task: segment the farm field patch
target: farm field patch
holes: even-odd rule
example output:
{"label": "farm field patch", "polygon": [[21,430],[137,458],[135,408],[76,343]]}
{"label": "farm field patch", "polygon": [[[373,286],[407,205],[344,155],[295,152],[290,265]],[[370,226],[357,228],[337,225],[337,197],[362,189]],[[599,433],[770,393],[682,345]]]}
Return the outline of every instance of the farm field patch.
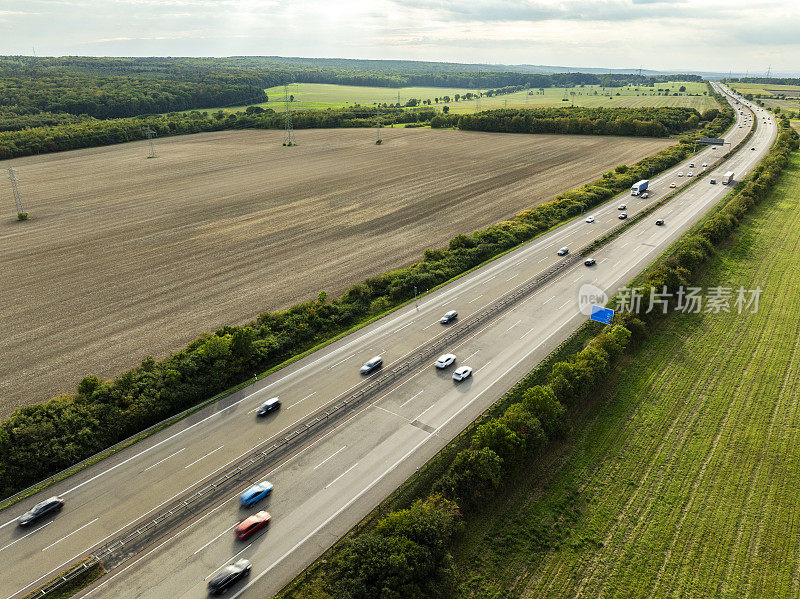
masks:
{"label": "farm field patch", "polygon": [[[374,104],[405,104],[411,97],[423,100],[441,98],[439,103],[432,103],[431,107],[441,109],[447,105],[452,112],[470,113],[480,110],[505,107],[514,108],[573,105],[595,107],[649,107],[674,106],[695,108],[701,112],[717,106],[715,99],[703,94],[708,91],[705,83],[691,82],[664,82],[652,87],[623,86],[613,88],[589,85],[566,88],[548,88],[528,90],[475,100],[454,102],[455,94],[475,93],[486,90],[428,87],[414,87],[394,88],[304,83],[291,84],[288,91],[294,97],[293,110],[338,108],[351,107],[358,104],[367,108],[374,108]],[[284,86],[265,89],[270,102],[257,104],[261,107],[284,111]],[[225,111],[242,111],[246,106],[224,107]],[[657,95],[658,89],[669,90],[670,95]],[[445,96],[450,96],[451,100],[448,104],[441,100]],[[681,86],[686,86],[686,92],[678,92]],[[212,112],[218,109],[205,109]]]}
{"label": "farm field patch", "polygon": [[478,531],[465,535],[458,558],[458,572],[466,572],[459,597],[795,597],[797,593],[800,510],[795,496],[800,479],[800,400],[795,383],[800,375],[800,320],[791,317],[800,299],[795,257],[800,249],[800,156],[796,153],[779,186],[742,224],[730,246],[718,252],[706,271],[704,286],[763,288],[758,313],[739,314],[731,302],[731,313],[671,314],[657,331],[630,356],[623,369],[609,377],[586,412],[575,417],[573,436],[559,454],[526,474],[520,488],[500,499]]}
{"label": "farm field patch", "polygon": [[109,378],[139,363],[148,353],[159,359],[184,346],[202,331],[248,321],[264,310],[276,310],[316,296],[323,290],[336,295],[358,281],[419,259],[424,249],[443,246],[455,235],[485,227],[552,198],[557,193],[593,180],[620,163],[630,164],[671,144],[674,140],[588,136],[520,135],[386,128],[383,146],[375,146],[373,129],[307,130],[297,132],[298,147],[281,147],[283,131],[244,130],[182,136],[156,140],[157,158],[147,159],[146,141],[4,161],[0,167],[16,165],[29,222],[18,223],[9,202],[0,218],[0,322],[5,334],[0,342],[1,414],[69,390],[87,373]]}

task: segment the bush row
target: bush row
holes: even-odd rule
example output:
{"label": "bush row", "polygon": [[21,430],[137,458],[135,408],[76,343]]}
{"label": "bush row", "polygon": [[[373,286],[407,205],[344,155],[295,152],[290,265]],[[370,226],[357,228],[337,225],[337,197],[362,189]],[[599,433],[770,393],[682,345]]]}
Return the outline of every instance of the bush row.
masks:
{"label": "bush row", "polygon": [[[647,325],[635,315],[625,314],[606,327],[581,350],[568,359],[554,364],[544,385],[524,386],[524,381],[512,392],[519,400],[510,403],[501,415],[486,420],[474,430],[470,446],[456,455],[445,476],[439,480],[429,498],[419,500],[415,506],[448,501],[449,527],[437,529],[438,537],[426,537],[426,545],[447,548],[447,541],[465,524],[459,514],[477,515],[483,505],[490,500],[506,478],[543,450],[549,440],[565,433],[569,410],[590,395],[628,345],[647,333]],[[363,550],[365,537],[374,542],[386,522],[408,519],[406,527],[411,528],[413,523],[405,511],[396,512],[379,522],[375,530],[354,536],[335,551],[329,563],[323,565],[315,597],[341,597],[345,599],[412,596],[444,597],[453,583],[448,566],[440,568],[433,573],[428,562],[415,560],[417,553],[406,553],[403,544],[394,544],[393,553],[379,561],[370,560],[368,552]],[[787,164],[789,154],[798,148],[798,134],[784,126],[774,147],[753,173],[749,182],[694,234],[682,241],[671,256],[657,266],[647,278],[649,284],[669,286],[681,278],[686,283],[702,261],[710,255],[714,246],[726,238],[746,211],[766,196]],[[405,595],[409,587],[396,585],[394,579],[384,574],[394,562],[403,564],[404,582],[416,581],[415,591],[427,583],[424,594]],[[329,581],[342,581],[345,574],[348,585],[342,586]],[[446,553],[439,563],[449,564]],[[648,319],[658,318],[658,313],[652,312]]]}
{"label": "bush row", "polygon": [[316,299],[295,305],[288,310],[261,314],[254,322],[240,326],[226,326],[213,333],[203,334],[178,353],[159,361],[147,356],[139,366],[107,382],[89,375],[80,382],[76,394],[61,395],[48,402],[19,409],[0,425],[0,495],[7,496],[154,424],[278,364],[351,327],[413,297],[415,290],[426,291],[537,235],[628,188],[632,182],[673,165],[689,155],[692,146],[678,143],[630,167],[621,165],[597,182],[560,194],[553,200],[519,214],[514,218],[468,235],[456,235],[446,248],[425,250],[423,260],[411,266],[373,277],[348,289],[340,298],[330,302],[324,292]]}
{"label": "bush row", "polygon": [[[108,120],[91,119],[74,122],[65,122],[52,126],[38,126],[20,130],[0,132],[0,159],[4,159],[36,154],[107,145],[145,139],[147,130],[151,129],[160,137],[183,134],[236,129],[282,129],[285,125],[285,116],[270,109],[249,106],[246,111],[210,113],[194,111],[187,113]],[[337,111],[309,110],[293,112],[293,124],[296,129],[314,128],[373,127],[376,123],[375,110],[361,108]],[[430,120],[436,113],[434,109],[423,109],[412,111],[397,109],[382,109],[382,121],[383,125],[424,121]]]}

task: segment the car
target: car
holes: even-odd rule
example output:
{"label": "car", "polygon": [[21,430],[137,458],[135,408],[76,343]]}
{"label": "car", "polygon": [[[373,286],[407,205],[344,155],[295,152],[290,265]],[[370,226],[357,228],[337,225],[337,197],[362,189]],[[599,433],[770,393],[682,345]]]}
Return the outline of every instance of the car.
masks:
{"label": "car", "polygon": [[649,197],[649,193],[648,192],[644,192],[640,194],[640,198],[645,199],[646,199]]}
{"label": "car", "polygon": [[683,172],[679,172],[677,176],[679,177],[683,177],[684,175],[684,173]]}
{"label": "car", "polygon": [[626,210],[626,204],[622,204],[618,206],[618,210]]}
{"label": "car", "polygon": [[30,525],[42,518],[53,513],[60,511],[63,507],[64,501],[61,497],[53,496],[38,503],[32,508],[17,519],[19,526],[25,527]]}
{"label": "car", "polygon": [[251,568],[251,564],[249,560],[245,559],[240,559],[235,562],[225,567],[209,581],[207,588],[210,594],[215,595],[224,593],[238,581],[250,574]]}
{"label": "car", "polygon": [[755,147],[751,147],[751,150],[755,150],[756,148]]}
{"label": "car", "polygon": [[623,212],[624,213],[620,213],[618,217],[621,220],[623,220],[627,218],[627,213]]}
{"label": "car", "polygon": [[457,318],[458,314],[456,310],[451,310],[447,312],[446,312],[440,320],[441,324],[447,324],[453,320]]}
{"label": "car", "polygon": [[595,217],[593,216],[588,216],[584,222],[591,223],[595,222]]}
{"label": "car", "polygon": [[716,180],[712,178],[711,180],[710,178],[710,184],[716,184]]}
{"label": "car", "polygon": [[257,411],[257,416],[264,416],[280,408],[281,403],[277,397],[269,399],[260,406]]}
{"label": "car", "polygon": [[693,177],[693,171],[692,173],[691,171],[687,173],[687,177]]}
{"label": "car", "polygon": [[436,368],[440,369],[444,369],[448,367],[453,364],[456,360],[456,356],[453,354],[445,354],[440,356],[434,364]]}
{"label": "car", "polygon": [[454,371],[452,377],[456,381],[462,381],[468,378],[472,375],[472,368],[467,366],[461,366]]}
{"label": "car", "polygon": [[690,169],[691,168],[695,168],[695,164],[693,162],[689,164]]}
{"label": "car", "polygon": [[705,168],[709,165],[708,164],[704,162],[701,166],[704,168]]}
{"label": "car", "polygon": [[716,146],[711,146],[713,147],[710,149],[715,150],[718,148]]}
{"label": "car", "polygon": [[739,125],[738,128],[742,128],[742,125]]}
{"label": "car", "polygon": [[676,188],[676,182],[675,184],[674,182],[669,185],[670,188]]}
{"label": "car", "polygon": [[240,504],[244,507],[248,507],[270,495],[273,489],[273,484],[268,481],[263,481],[253,485],[244,492],[240,497]]}
{"label": "car", "polygon": [[655,223],[657,226],[661,226],[664,225],[664,220],[662,219],[657,219]]}
{"label": "car", "polygon": [[271,520],[271,516],[269,512],[264,511],[260,511],[255,514],[245,519],[235,527],[235,535],[236,539],[242,541],[248,538],[258,531],[268,525]]}
{"label": "car", "polygon": [[562,247],[557,251],[557,255],[562,256],[563,256],[569,253],[569,251],[568,247]]}
{"label": "car", "polygon": [[584,263],[586,267],[592,266],[596,264],[596,262],[594,258],[587,258]]}
{"label": "car", "polygon": [[361,374],[365,375],[369,374],[378,368],[382,366],[382,356],[375,356],[363,364],[360,370]]}

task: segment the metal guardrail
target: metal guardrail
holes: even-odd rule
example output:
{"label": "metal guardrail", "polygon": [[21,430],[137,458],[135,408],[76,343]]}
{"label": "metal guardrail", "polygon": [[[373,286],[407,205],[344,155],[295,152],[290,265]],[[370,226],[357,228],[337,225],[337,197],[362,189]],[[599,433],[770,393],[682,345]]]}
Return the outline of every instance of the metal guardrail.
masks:
{"label": "metal guardrail", "polygon": [[[437,354],[471,332],[486,324],[563,271],[582,260],[581,253],[569,254],[565,259],[503,296],[483,310],[465,319],[445,334],[418,348],[403,361],[384,372],[377,378],[360,386],[337,403],[311,415],[290,432],[275,440],[269,446],[256,449],[229,470],[198,489],[175,501],[156,517],[143,519],[118,536],[99,548],[86,559],[35,592],[32,596],[45,597],[82,575],[88,568],[101,563],[110,569],[123,562],[185,522],[187,517],[204,511],[216,500],[290,454],[292,450],[310,438],[319,434],[362,405],[365,401],[407,374],[428,362]],[[122,444],[164,423],[158,423],[113,447]],[[219,397],[215,396],[201,405],[206,405]],[[720,162],[734,153],[732,149]],[[553,352],[561,348],[566,341],[560,344]],[[747,138],[737,145],[737,149],[745,142]],[[182,414],[199,408],[195,406]],[[81,463],[98,457],[94,456]]]}
{"label": "metal guardrail", "polygon": [[224,473],[205,483],[199,488],[176,500],[155,517],[144,518],[113,539],[96,549],[87,559],[36,592],[36,597],[45,597],[82,574],[89,565],[102,564],[108,569],[114,568],[181,525],[191,516],[206,510],[216,501],[278,462],[289,456],[294,449],[330,428],[361,406],[368,400],[406,375],[429,362],[435,356],[467,335],[491,321],[563,271],[580,261],[580,255],[572,254],[497,300],[481,311],[463,320],[444,334],[419,347],[399,363],[386,370],[372,381],[366,382],[334,404],[308,417],[290,431],[253,451]]}

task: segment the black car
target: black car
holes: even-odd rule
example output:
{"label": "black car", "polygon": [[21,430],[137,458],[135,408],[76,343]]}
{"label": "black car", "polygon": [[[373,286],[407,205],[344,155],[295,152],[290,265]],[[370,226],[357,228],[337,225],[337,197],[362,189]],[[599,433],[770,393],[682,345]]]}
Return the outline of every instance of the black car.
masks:
{"label": "black car", "polygon": [[251,564],[249,560],[245,559],[240,559],[234,563],[225,567],[208,582],[208,590],[210,594],[215,595],[224,593],[241,579],[249,575],[251,568]]}
{"label": "black car", "polygon": [[257,413],[258,416],[264,416],[280,408],[281,404],[277,397],[268,400],[258,408]]}
{"label": "black car", "polygon": [[658,226],[660,226],[664,225],[664,221],[663,219],[659,219],[654,223]]}
{"label": "black car", "polygon": [[21,526],[28,526],[43,517],[61,510],[65,502],[60,497],[54,496],[43,501],[37,504],[30,510],[18,518],[18,524]]}
{"label": "black car", "polygon": [[596,262],[594,258],[588,258],[584,263],[587,267],[595,265]]}
{"label": "black car", "polygon": [[440,321],[441,324],[447,324],[456,318],[457,318],[458,314],[456,310],[451,310],[444,314]]}

